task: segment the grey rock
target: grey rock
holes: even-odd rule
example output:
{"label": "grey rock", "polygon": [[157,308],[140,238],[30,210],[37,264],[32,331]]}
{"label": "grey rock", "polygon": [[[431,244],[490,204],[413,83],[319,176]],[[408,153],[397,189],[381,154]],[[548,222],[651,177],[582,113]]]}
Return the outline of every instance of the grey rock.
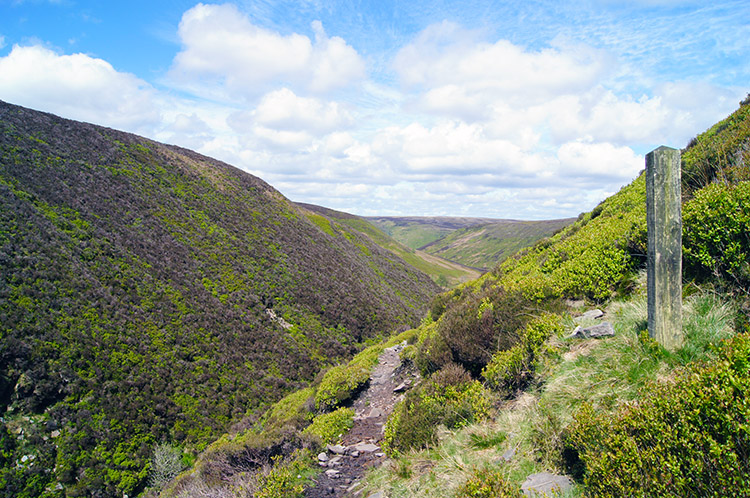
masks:
{"label": "grey rock", "polygon": [[332,469],[328,469],[330,470],[326,470],[325,473],[329,478],[333,479],[337,479],[340,477],[340,473],[338,470]]}
{"label": "grey rock", "polygon": [[318,462],[327,462],[329,459],[328,455],[324,452],[322,452],[317,455]]}
{"label": "grey rock", "polygon": [[398,393],[406,391],[408,388],[409,387],[407,383],[404,382],[395,387],[393,390],[394,393]]}
{"label": "grey rock", "polygon": [[510,448],[504,452],[501,458],[507,462],[511,461],[512,459],[515,455],[515,450],[514,448]]}
{"label": "grey rock", "polygon": [[379,448],[376,444],[362,442],[355,445],[354,445],[353,449],[360,452],[361,453],[370,453],[376,451],[381,448]]}
{"label": "grey rock", "polygon": [[368,418],[378,418],[384,415],[384,414],[383,410],[377,407],[373,407],[370,411],[367,417]]}
{"label": "grey rock", "polygon": [[330,452],[335,454],[342,455],[346,454],[347,449],[345,446],[339,445],[330,445],[330,444],[326,446],[326,449]]}
{"label": "grey rock", "polygon": [[385,497],[384,493],[379,491],[368,496],[367,498],[385,498]]}
{"label": "grey rock", "polygon": [[603,322],[599,324],[584,328],[578,326],[567,338],[579,338],[583,339],[590,338],[598,338],[614,336],[615,332],[610,322]]}
{"label": "grey rock", "polygon": [[596,319],[600,318],[604,316],[604,312],[602,310],[598,309],[594,309],[585,312],[581,316],[576,319],[579,320],[585,320]]}
{"label": "grey rock", "polygon": [[555,493],[561,493],[571,488],[573,483],[570,477],[546,472],[534,474],[527,477],[526,481],[522,484],[521,489],[525,496],[546,496]]}
{"label": "grey rock", "polygon": [[354,450],[350,452],[350,456],[354,458],[358,458],[360,454],[360,452],[356,450]]}

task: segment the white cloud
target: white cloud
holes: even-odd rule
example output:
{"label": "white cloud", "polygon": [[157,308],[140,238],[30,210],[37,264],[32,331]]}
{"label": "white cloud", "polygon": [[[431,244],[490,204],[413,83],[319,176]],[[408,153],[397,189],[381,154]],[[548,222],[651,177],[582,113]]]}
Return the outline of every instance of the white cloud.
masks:
{"label": "white cloud", "polygon": [[528,51],[506,40],[490,43],[477,41],[472,33],[465,32],[449,21],[427,27],[414,42],[401,49],[394,59],[394,67],[405,86],[425,88],[428,92],[421,104],[427,109],[444,110],[463,106],[477,107],[496,99],[527,105],[540,102],[560,93],[571,93],[588,89],[609,70],[611,62],[604,52],[582,45],[567,45],[559,41],[556,46],[537,51]]}
{"label": "white cloud", "polygon": [[346,86],[364,77],[365,66],[358,53],[340,37],[327,37],[320,22],[314,22],[315,41],[298,33],[285,35],[256,26],[232,4],[212,5],[198,4],[183,14],[178,33],[184,49],[176,55],[170,73],[172,78],[181,84],[200,91],[214,93],[216,85],[222,88],[231,96],[249,96],[261,94],[272,84],[283,82],[314,92],[325,92]]}
{"label": "white cloud", "polygon": [[628,147],[617,147],[609,143],[592,143],[578,140],[564,144],[558,149],[557,157],[560,162],[560,177],[584,178],[588,177],[596,181],[611,184],[624,183],[634,178],[644,167],[644,159]]}
{"label": "white cloud", "polygon": [[318,135],[331,132],[353,124],[353,119],[349,112],[336,102],[325,102],[319,99],[299,97],[290,90],[285,88],[267,94],[263,97],[254,112],[255,121],[259,124],[269,128],[280,130],[304,130]]}
{"label": "white cloud", "polygon": [[0,57],[0,97],[12,103],[55,113],[66,117],[143,133],[150,130],[160,120],[160,114],[154,104],[155,91],[149,84],[130,74],[116,71],[108,62],[84,54],[60,55],[40,45],[22,47],[16,45],[6,57]]}

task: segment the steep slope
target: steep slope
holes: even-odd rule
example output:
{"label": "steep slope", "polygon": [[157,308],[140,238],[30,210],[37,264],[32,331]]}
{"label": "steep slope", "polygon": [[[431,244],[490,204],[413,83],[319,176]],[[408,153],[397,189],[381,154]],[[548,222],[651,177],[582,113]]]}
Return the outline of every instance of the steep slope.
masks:
{"label": "steep slope", "polygon": [[428,253],[408,247],[382,232],[376,224],[369,222],[364,218],[335,210],[313,205],[298,203],[298,205],[326,218],[342,229],[354,230],[370,238],[373,242],[404,259],[408,263],[432,277],[435,282],[445,288],[449,288],[459,284],[479,277],[481,273],[475,269]]}
{"label": "steep slope", "polygon": [[309,381],[323,365],[351,355],[363,340],[415,323],[423,316],[424,304],[437,288],[428,277],[358,233],[341,234],[319,227],[264,181],[200,154],[109,129],[67,120],[0,102],[0,406],[6,414],[0,425],[3,461],[0,489],[3,496],[132,495],[143,488],[154,444],[163,441],[199,450],[233,422],[277,399],[286,391]]}
{"label": "steep slope", "polygon": [[536,221],[499,220],[484,224],[460,229],[447,234],[441,238],[422,247],[422,250],[431,254],[472,267],[484,269],[492,268],[521,249],[532,245],[539,240],[552,235],[575,221],[575,218],[554,220]]}

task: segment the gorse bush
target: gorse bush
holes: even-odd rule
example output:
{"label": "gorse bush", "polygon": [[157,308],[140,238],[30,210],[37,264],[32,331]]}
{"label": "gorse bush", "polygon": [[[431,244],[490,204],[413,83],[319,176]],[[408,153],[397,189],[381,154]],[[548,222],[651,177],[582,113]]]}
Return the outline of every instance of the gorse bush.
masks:
{"label": "gorse bush", "polygon": [[490,404],[488,394],[479,382],[475,380],[459,365],[451,364],[438,371],[422,384],[408,393],[403,401],[397,405],[386,425],[383,448],[392,455],[414,448],[421,448],[436,442],[436,430],[439,425],[454,428],[462,427],[473,422],[486,419],[489,415]]}
{"label": "gorse bush", "polygon": [[673,497],[693,496],[750,497],[750,404],[747,400],[750,393],[750,336],[740,335],[727,342],[715,360],[694,366],[678,374],[674,380],[655,384],[645,389],[637,402],[622,406],[614,416],[598,412],[586,404],[579,412],[567,438],[568,448],[577,454],[583,466],[587,493],[592,496]]}

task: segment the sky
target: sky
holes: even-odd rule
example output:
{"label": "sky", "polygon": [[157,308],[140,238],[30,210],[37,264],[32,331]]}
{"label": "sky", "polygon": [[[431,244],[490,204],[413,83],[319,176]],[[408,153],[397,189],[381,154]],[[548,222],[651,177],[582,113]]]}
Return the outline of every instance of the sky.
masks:
{"label": "sky", "polygon": [[694,1],[668,0],[482,0],[297,0],[244,0],[216,3],[175,0],[150,1],[0,0],[0,100],[66,117],[132,132],[163,142],[183,146],[224,161],[265,180],[293,201],[306,202],[365,216],[467,216],[534,220],[572,217],[586,211],[633,180],[644,167],[644,154],[661,145],[684,148],[688,141],[734,111],[750,90],[750,3],[745,0]]}

